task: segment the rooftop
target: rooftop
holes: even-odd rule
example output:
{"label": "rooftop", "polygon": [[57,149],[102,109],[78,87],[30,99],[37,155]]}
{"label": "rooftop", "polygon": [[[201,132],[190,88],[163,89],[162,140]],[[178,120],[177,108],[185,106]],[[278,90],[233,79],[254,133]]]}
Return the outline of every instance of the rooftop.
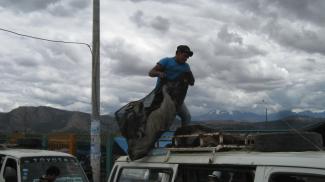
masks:
{"label": "rooftop", "polygon": [[[164,163],[169,164],[173,163],[178,164],[207,164],[228,165],[232,165],[255,166],[260,165],[277,166],[281,166],[286,167],[290,166],[305,167],[320,168],[325,169],[325,151],[315,151],[293,152],[261,152],[239,151],[217,152],[209,152],[193,152],[171,153],[167,153],[159,155],[149,156],[143,158],[138,160],[134,161],[135,164],[147,162],[152,163]],[[130,160],[125,156],[118,159],[117,161],[122,162],[127,162]]]}
{"label": "rooftop", "polygon": [[7,155],[12,156],[16,158],[28,157],[43,156],[59,156],[68,157],[72,157],[72,155],[66,153],[54,151],[43,150],[27,149],[1,149],[0,151],[0,155]]}

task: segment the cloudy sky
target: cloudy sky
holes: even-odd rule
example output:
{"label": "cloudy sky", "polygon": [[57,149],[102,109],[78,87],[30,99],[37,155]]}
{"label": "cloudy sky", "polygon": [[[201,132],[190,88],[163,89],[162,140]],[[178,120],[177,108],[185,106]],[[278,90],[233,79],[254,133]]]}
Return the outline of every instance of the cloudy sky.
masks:
{"label": "cloudy sky", "polygon": [[[323,111],[325,107],[325,59],[325,0],[319,0],[155,0],[101,0],[101,114],[112,113],[127,102],[142,98],[153,89],[156,79],[147,76],[148,71],[162,58],[174,56],[176,46],[180,44],[188,44],[195,53],[188,61],[196,78],[196,85],[190,88],[185,102],[194,116],[214,109],[247,111],[262,113],[266,105],[271,112],[290,109],[297,111],[306,110]],[[91,108],[90,98],[91,92],[91,54],[87,46],[79,45],[57,44],[21,37],[7,32],[0,31],[0,112],[7,112],[19,106],[36,106],[43,105],[63,109],[90,112]],[[11,30],[20,33],[50,39],[81,42],[92,44],[92,0],[0,0],[0,28]]]}

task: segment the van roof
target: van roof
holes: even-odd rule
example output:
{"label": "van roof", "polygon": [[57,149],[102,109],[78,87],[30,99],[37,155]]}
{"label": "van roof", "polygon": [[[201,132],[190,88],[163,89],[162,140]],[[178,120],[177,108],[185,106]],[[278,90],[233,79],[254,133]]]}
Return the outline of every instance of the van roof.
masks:
{"label": "van roof", "polygon": [[[215,153],[211,152],[179,153],[173,153],[162,155],[148,156],[138,160],[134,161],[134,163],[164,163],[187,164],[208,164],[231,165],[244,165],[255,166],[259,165],[278,166],[287,166],[304,167],[321,168],[325,168],[325,152],[321,151],[290,152],[265,152],[233,151],[228,152],[219,152]],[[130,161],[125,155],[117,160],[119,162],[126,162]]]}
{"label": "van roof", "polygon": [[1,149],[0,151],[0,155],[6,155],[11,156],[16,158],[29,157],[47,156],[57,156],[70,157],[74,157],[71,155],[66,153],[54,151],[45,150],[27,149]]}

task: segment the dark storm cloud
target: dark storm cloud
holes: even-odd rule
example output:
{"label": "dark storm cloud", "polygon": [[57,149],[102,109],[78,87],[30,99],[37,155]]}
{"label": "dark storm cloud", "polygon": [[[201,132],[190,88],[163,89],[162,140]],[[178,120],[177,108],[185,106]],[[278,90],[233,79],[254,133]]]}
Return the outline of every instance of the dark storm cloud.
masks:
{"label": "dark storm cloud", "polygon": [[[217,88],[221,85],[232,87],[232,90],[241,90],[247,93],[247,94],[262,91],[266,91],[282,87],[287,84],[288,72],[283,68],[271,62],[266,61],[264,57],[268,56],[269,52],[258,47],[254,44],[251,45],[246,43],[243,37],[239,34],[229,29],[227,25],[223,25],[217,33],[217,38],[212,38],[209,43],[200,45],[195,43],[199,50],[195,58],[191,58],[191,59],[205,60],[196,65],[196,60],[193,60],[193,69],[195,74],[199,80],[210,79],[219,82],[215,87]],[[214,85],[210,85],[204,87],[214,87]]]}
{"label": "dark storm cloud", "polygon": [[[153,89],[157,78],[151,78],[146,74],[159,58],[174,55],[177,44],[188,44],[195,53],[188,61],[196,78],[195,87],[190,87],[186,101],[192,115],[203,114],[210,109],[231,110],[252,110],[253,106],[265,99],[271,108],[280,109],[303,108],[320,110],[324,108],[325,86],[323,79],[325,36],[323,7],[324,1],[280,0],[114,0],[101,2],[101,43],[101,103],[103,111],[111,113],[127,102],[141,99]],[[87,48],[43,43],[16,39],[4,35],[1,39],[4,45],[0,49],[0,84],[7,86],[0,89],[0,110],[7,111],[21,105],[46,105],[66,109],[90,111],[91,75],[91,55]],[[85,42],[91,42],[91,0],[0,0],[1,24],[13,30],[20,30],[42,37]]]}
{"label": "dark storm cloud", "polygon": [[325,5],[325,1],[321,0],[315,0],[311,1],[307,0],[275,0],[271,1],[271,0],[268,3],[278,8],[281,12],[283,14],[293,18],[293,19],[297,19],[314,22],[314,23],[318,24],[322,24],[324,25],[325,14],[324,13]]}
{"label": "dark storm cloud", "polygon": [[312,83],[307,83],[299,84],[289,87],[284,87],[280,89],[275,90],[269,93],[270,97],[272,100],[280,105],[282,110],[286,110],[294,108],[298,108],[304,110],[324,110],[324,100],[325,92],[323,91],[325,88],[325,83],[323,82],[310,82]]}
{"label": "dark storm cloud", "polygon": [[235,45],[227,46],[216,43],[216,46],[214,51],[215,55],[216,56],[220,57],[224,56],[229,57],[235,59],[251,58],[252,57],[261,55],[265,55],[266,53],[265,51],[261,50],[256,47],[252,45],[239,46]]}
{"label": "dark storm cloud", "polygon": [[271,39],[275,40],[285,47],[287,47],[299,50],[308,52],[309,53],[319,53],[325,55],[325,38],[323,35],[324,31],[319,31],[319,32],[311,30],[307,28],[299,26],[297,27],[290,27],[289,25],[283,24],[277,23],[279,22],[270,21],[263,29],[270,37]]}
{"label": "dark storm cloud", "polygon": [[317,69],[317,61],[315,59],[311,58],[308,58],[304,60],[304,65],[303,63],[301,67],[304,71],[308,72],[312,72]]}
{"label": "dark storm cloud", "polygon": [[183,1],[185,0],[128,0],[135,3],[136,3],[148,1],[156,2],[167,3],[174,3]]}
{"label": "dark storm cloud", "polygon": [[[61,83],[57,83],[59,84],[51,84],[48,86],[42,85],[38,85],[38,88],[34,89],[31,88],[33,87],[27,87],[27,89],[25,89],[25,96],[33,98],[39,100],[45,103],[51,103],[56,105],[67,106],[71,105],[77,102],[84,102],[89,103],[91,101],[84,99],[83,101],[83,96],[78,90],[75,86],[67,84]],[[76,97],[76,93],[78,93],[78,97]],[[69,90],[69,92],[65,91]]]}
{"label": "dark storm cloud", "polygon": [[314,58],[308,58],[305,60],[313,64],[317,62],[316,61]]}
{"label": "dark storm cloud", "polygon": [[53,15],[58,16],[71,16],[76,15],[76,12],[90,6],[91,5],[91,1],[87,0],[68,0],[70,1],[64,0],[62,0],[58,3],[54,4],[50,7],[48,8],[50,13]]}
{"label": "dark storm cloud", "polygon": [[16,11],[30,12],[39,10],[43,10],[47,8],[49,5],[54,4],[60,1],[61,0],[1,0],[0,2],[0,6],[7,8],[12,9]]}
{"label": "dark storm cloud", "polygon": [[[235,59],[252,58],[250,57],[261,56],[266,55],[266,52],[258,48],[254,45],[244,44],[243,41],[244,41],[242,37],[236,33],[230,32],[228,29],[227,25],[224,25],[217,34],[218,39],[213,40],[214,50],[215,56],[219,56],[221,57],[226,56]],[[232,44],[232,43],[236,43],[237,44]]]}
{"label": "dark storm cloud", "polygon": [[149,68],[142,58],[137,52],[136,50],[136,46],[128,45],[126,43],[123,39],[117,39],[119,40],[115,40],[109,44],[105,44],[101,47],[103,47],[103,55],[107,56],[108,57],[112,60],[109,69],[110,69],[112,73],[120,75],[126,75],[130,76],[135,75],[148,75],[146,74],[149,70]]}
{"label": "dark storm cloud", "polygon": [[321,0],[315,0],[311,1],[307,0],[247,0],[243,1],[231,0],[222,0],[220,1],[215,1],[215,3],[230,3],[245,12],[253,13],[259,16],[265,16],[265,18],[270,17],[277,17],[286,19],[290,19],[294,21],[300,20],[313,22],[317,24],[324,24],[325,15],[323,11],[325,7],[325,1]]}
{"label": "dark storm cloud", "polygon": [[231,42],[237,43],[241,45],[243,42],[243,38],[237,34],[236,33],[232,33],[228,31],[228,27],[226,25],[222,27],[218,34],[218,38],[228,43],[233,43]]}
{"label": "dark storm cloud", "polygon": [[23,67],[26,67],[26,69],[31,68],[36,68],[38,66],[39,62],[39,61],[36,60],[31,58],[21,57],[19,58],[14,58],[12,61],[16,63],[17,64],[18,64]]}
{"label": "dark storm cloud", "polygon": [[130,17],[130,20],[134,22],[139,28],[144,27],[149,27],[161,32],[166,32],[169,30],[170,26],[170,22],[168,19],[161,16],[157,16],[153,18],[151,17],[146,17],[143,12],[144,11],[138,10]]}
{"label": "dark storm cloud", "polygon": [[[8,69],[12,71],[11,74],[17,74],[16,78],[12,76],[8,75],[8,73],[2,73],[2,79],[7,88],[9,93],[5,94],[2,90],[0,93],[1,97],[9,100],[11,104],[7,109],[12,108],[23,105],[49,105],[53,107],[63,108],[68,109],[78,109],[86,111],[90,104],[83,104],[82,101],[89,101],[89,94],[82,92],[87,91],[88,87],[86,86],[82,86],[80,78],[74,79],[75,73],[71,72],[68,74],[64,74],[64,72],[60,72],[57,70],[50,69],[45,66],[39,66],[39,69],[21,69],[16,67],[15,69]],[[88,80],[82,80],[90,83],[89,78]],[[83,73],[82,71],[78,71],[79,74]],[[16,81],[13,85],[12,80]],[[2,100],[2,104],[6,104]]]}
{"label": "dark storm cloud", "polygon": [[129,18],[139,27],[139,28],[146,25],[146,23],[144,19],[144,13],[142,11],[138,10],[138,11],[134,13],[134,15]]}
{"label": "dark storm cloud", "polygon": [[90,5],[90,1],[88,0],[1,0],[0,2],[0,6],[19,12],[24,12],[26,13],[40,11],[44,11],[49,10],[50,13],[54,15],[63,16],[69,16],[75,14],[75,11],[86,8]]}
{"label": "dark storm cloud", "polygon": [[158,16],[154,18],[150,23],[151,26],[155,29],[162,32],[167,32],[169,30],[170,24],[169,20],[160,16]]}
{"label": "dark storm cloud", "polygon": [[280,88],[287,84],[286,80],[288,76],[288,72],[285,70],[280,68],[275,65],[265,63],[261,61],[248,62],[242,61],[234,62],[228,66],[227,70],[220,71],[216,76],[219,80],[222,80],[223,84],[228,85],[232,85],[237,88],[244,90],[247,92],[251,92],[264,91]]}
{"label": "dark storm cloud", "polygon": [[[204,79],[210,77],[220,77],[217,79],[223,79],[232,83],[236,83],[238,79],[243,78],[254,78],[254,70],[249,72],[248,70],[256,66],[261,69],[264,69],[258,60],[255,65],[254,60],[261,57],[267,56],[268,52],[259,48],[254,45],[246,44],[243,37],[238,34],[232,33],[228,29],[227,34],[227,41],[224,36],[220,37],[221,33],[219,32],[225,32],[222,27],[215,35],[211,35],[211,38],[207,41],[196,41],[195,36],[190,39],[193,46],[193,50],[195,51],[193,58],[191,58],[189,62],[192,66],[192,69],[195,75],[199,79]],[[237,40],[240,40],[241,44],[239,44]],[[240,72],[242,75],[237,76]],[[259,75],[258,78],[262,78]],[[248,76],[243,76],[246,74]]]}
{"label": "dark storm cloud", "polygon": [[[325,54],[325,40],[323,27],[325,24],[324,17],[325,19],[325,13],[323,13],[325,6],[325,1],[321,0],[310,1],[306,0],[253,0],[241,1],[232,0],[228,1],[218,1],[218,3],[223,3],[232,5],[242,10],[242,15],[250,17],[255,16],[257,21],[253,27],[258,31],[259,27],[263,30],[259,33],[264,33],[268,35],[271,40],[274,40],[285,47],[287,47],[310,53],[316,53]],[[252,31],[252,26],[249,27],[237,22],[237,24],[246,29]],[[317,27],[313,29],[309,28],[311,26]]]}
{"label": "dark storm cloud", "polygon": [[[89,92],[90,75],[89,62],[91,55],[87,48],[83,49],[83,46],[51,43],[47,42],[13,36],[1,33],[3,45],[0,49],[0,60],[1,64],[6,66],[1,67],[0,72],[1,82],[6,85],[8,92],[0,90],[1,104],[2,108],[0,110],[9,111],[14,108],[23,105],[45,105],[59,108],[85,111],[89,110],[89,103],[83,101],[89,101],[90,91]],[[81,10],[89,6],[90,1],[86,0],[63,0],[59,1],[43,0],[39,1],[33,0],[29,1],[4,1],[0,0],[0,6],[2,17],[2,26],[7,27],[14,27],[13,30],[18,29],[23,33],[45,38],[70,41],[74,41],[74,37],[79,37],[79,33],[83,32],[82,29],[87,26],[87,21],[81,26],[76,27],[77,31],[75,31],[76,22],[65,15],[73,15],[65,12],[70,12],[80,15]],[[64,31],[60,28],[63,23]],[[85,39],[86,32],[81,39]],[[85,66],[84,59],[88,59]],[[25,16],[26,12],[31,14]],[[52,15],[57,15],[54,19]]]}
{"label": "dark storm cloud", "polygon": [[92,1],[86,0],[72,0],[72,2],[71,0],[69,4],[72,8],[73,7],[77,9],[82,9],[86,8],[90,6]]}
{"label": "dark storm cloud", "polygon": [[247,60],[252,59],[256,57],[262,57],[267,55],[268,53],[267,51],[253,45],[245,43],[244,38],[239,35],[240,34],[233,33],[223,26],[219,31],[210,37],[208,41],[201,42],[196,40],[195,37],[192,37],[191,41],[194,47],[197,52],[192,59],[205,60],[197,65],[195,65],[199,67],[208,65],[207,68],[211,68],[213,70],[206,71],[212,73],[216,70],[220,71],[225,70],[229,70],[232,66],[237,64],[244,65],[246,64]]}

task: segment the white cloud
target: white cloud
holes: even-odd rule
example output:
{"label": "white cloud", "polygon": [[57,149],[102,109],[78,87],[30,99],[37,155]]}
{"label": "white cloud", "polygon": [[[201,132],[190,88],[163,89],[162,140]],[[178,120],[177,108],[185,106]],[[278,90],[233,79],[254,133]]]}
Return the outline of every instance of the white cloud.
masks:
{"label": "white cloud", "polygon": [[[320,0],[313,1],[301,0],[248,0],[244,1],[226,0],[114,0],[101,2],[101,98],[102,113],[112,113],[127,102],[142,98],[154,88],[156,79],[147,76],[148,71],[162,58],[174,55],[176,46],[180,44],[188,44],[194,52],[194,56],[188,59],[196,79],[196,86],[190,87],[186,103],[194,115],[213,109],[256,111],[261,100],[267,100],[272,111],[287,109],[303,110],[307,109],[320,111],[325,107],[323,100],[325,85],[323,81],[324,69],[325,45],[324,12],[325,2]],[[0,111],[8,111],[20,105],[45,105],[71,110],[90,111],[91,81],[91,54],[86,46],[77,45],[55,44],[21,37],[1,31],[0,36],[2,43],[0,47],[0,83],[4,86],[0,87]],[[92,3],[87,0],[53,0],[47,1],[33,0],[29,1],[5,0],[0,2],[0,7],[1,27],[23,33],[50,39],[84,42],[90,44],[92,39]]]}

